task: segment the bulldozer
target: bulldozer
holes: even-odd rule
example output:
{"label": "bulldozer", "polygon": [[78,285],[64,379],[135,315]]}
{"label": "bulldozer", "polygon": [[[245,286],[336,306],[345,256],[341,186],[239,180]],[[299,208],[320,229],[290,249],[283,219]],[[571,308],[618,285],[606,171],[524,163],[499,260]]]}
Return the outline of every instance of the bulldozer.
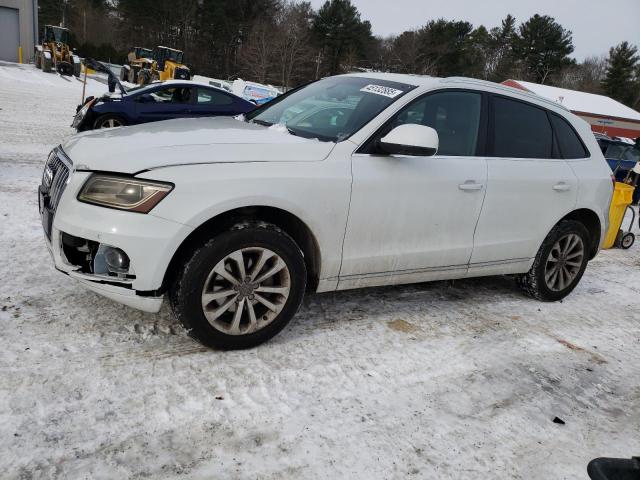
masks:
{"label": "bulldozer", "polygon": [[69,44],[70,33],[67,28],[56,26],[46,25],[43,32],[42,43],[35,46],[35,66],[45,72],[51,72],[52,66],[59,74],[69,76],[74,75],[77,77],[80,75],[81,65],[79,57],[74,54]]}
{"label": "bulldozer", "polygon": [[131,47],[127,55],[127,59],[120,71],[120,81],[127,81],[131,83],[137,83],[138,77],[138,73],[143,69],[151,69],[153,62],[153,50],[141,47]]}
{"label": "bulldozer", "polygon": [[140,69],[137,75],[137,84],[144,85],[159,80],[161,81],[173,79],[189,80],[191,77],[191,72],[189,68],[183,64],[183,53],[182,51],[162,46],[158,46],[152,52],[153,61],[144,68]]}

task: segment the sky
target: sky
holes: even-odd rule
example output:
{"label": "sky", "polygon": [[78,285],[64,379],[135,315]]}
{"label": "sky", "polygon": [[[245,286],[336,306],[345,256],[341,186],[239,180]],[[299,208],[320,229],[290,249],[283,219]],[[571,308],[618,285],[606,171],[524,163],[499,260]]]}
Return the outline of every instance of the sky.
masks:
{"label": "sky", "polygon": [[[607,55],[610,47],[626,40],[640,47],[640,0],[611,0],[605,1],[585,0],[378,0],[352,0],[361,13],[362,19],[370,21],[375,35],[387,36],[425,25],[430,19],[444,18],[450,20],[462,20],[471,22],[475,26],[482,24],[489,29],[500,24],[502,19],[509,13],[515,16],[518,24],[527,19],[536,13],[550,15],[565,28],[572,31],[575,50],[572,56],[581,62],[586,57],[597,55]],[[318,9],[326,0],[311,0],[313,6]]]}

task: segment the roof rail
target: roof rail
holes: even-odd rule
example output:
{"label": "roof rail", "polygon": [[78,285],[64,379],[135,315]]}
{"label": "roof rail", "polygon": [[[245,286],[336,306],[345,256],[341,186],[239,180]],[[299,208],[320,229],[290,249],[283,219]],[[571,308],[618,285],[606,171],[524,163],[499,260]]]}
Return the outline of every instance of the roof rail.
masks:
{"label": "roof rail", "polygon": [[559,107],[566,111],[570,111],[566,106],[558,102],[556,102],[541,96],[527,90],[523,90],[498,83],[480,79],[457,76],[458,77],[447,77],[442,79],[442,82],[447,83],[455,83],[459,82],[462,83],[489,86],[502,90],[511,94],[516,93],[524,97],[528,97],[547,104]]}

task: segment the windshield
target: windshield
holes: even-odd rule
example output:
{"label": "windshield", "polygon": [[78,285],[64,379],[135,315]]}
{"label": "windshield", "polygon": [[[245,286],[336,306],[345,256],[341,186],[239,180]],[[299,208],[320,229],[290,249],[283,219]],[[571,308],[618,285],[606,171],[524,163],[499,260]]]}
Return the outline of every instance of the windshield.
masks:
{"label": "windshield", "polygon": [[166,60],[171,60],[177,63],[182,63],[183,53],[182,51],[178,51],[169,49],[167,51],[167,55]]}
{"label": "windshield", "polygon": [[635,146],[619,143],[610,143],[607,148],[604,154],[605,158],[617,160],[632,161],[636,162],[640,160],[640,151]]}
{"label": "windshield", "polygon": [[68,30],[62,28],[52,27],[48,27],[46,34],[46,41],[53,41],[68,44],[69,42],[69,34]]}
{"label": "windshield", "polygon": [[142,58],[151,58],[153,54],[152,50],[142,48],[141,50],[140,48],[139,57]]}
{"label": "windshield", "polygon": [[338,142],[347,139],[403,95],[415,88],[415,86],[389,81],[359,77],[340,76],[328,78],[315,82],[276,99],[262,107],[246,115],[245,120],[267,126],[282,124],[291,134],[307,138],[316,138],[323,141]]}

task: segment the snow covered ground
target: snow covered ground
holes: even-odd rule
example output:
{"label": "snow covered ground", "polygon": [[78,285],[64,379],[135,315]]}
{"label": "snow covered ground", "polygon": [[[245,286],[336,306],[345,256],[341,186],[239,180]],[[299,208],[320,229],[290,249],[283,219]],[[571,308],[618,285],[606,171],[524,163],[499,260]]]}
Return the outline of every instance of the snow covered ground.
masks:
{"label": "snow covered ground", "polygon": [[[60,478],[71,479],[153,478],[158,479],[379,479],[431,478],[446,479],[586,479],[587,461],[598,456],[629,457],[640,453],[640,247],[603,252],[592,262],[576,291],[562,303],[543,304],[522,296],[508,277],[372,289],[310,296],[290,326],[268,344],[250,351],[221,353],[207,350],[187,337],[165,306],[159,315],[140,313],[92,294],[53,270],[43,239],[37,209],[36,191],[46,153],[73,132],[69,125],[81,95],[81,82],[37,71],[32,67],[0,63],[0,470],[2,479]],[[91,94],[105,89],[104,85],[90,81]],[[563,425],[551,422],[557,416],[567,422]]]}

